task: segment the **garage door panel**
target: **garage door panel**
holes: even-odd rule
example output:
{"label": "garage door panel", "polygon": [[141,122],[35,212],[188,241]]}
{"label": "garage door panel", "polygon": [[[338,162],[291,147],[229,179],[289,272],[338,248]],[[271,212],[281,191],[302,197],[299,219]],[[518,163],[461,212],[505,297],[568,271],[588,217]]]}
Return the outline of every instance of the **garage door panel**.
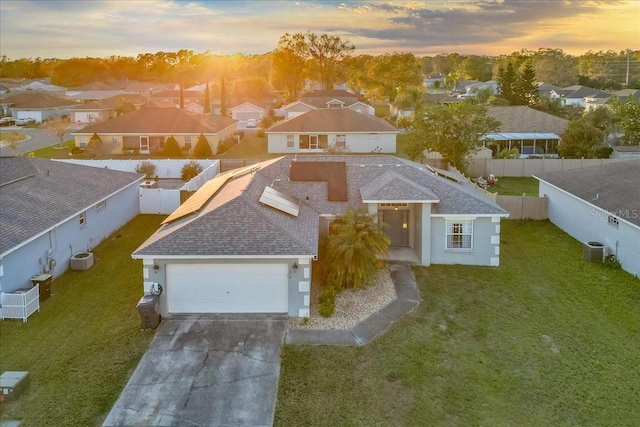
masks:
{"label": "garage door panel", "polygon": [[288,311],[288,285],[287,280],[288,266],[284,264],[176,264],[167,266],[167,293],[169,313],[283,313]]}

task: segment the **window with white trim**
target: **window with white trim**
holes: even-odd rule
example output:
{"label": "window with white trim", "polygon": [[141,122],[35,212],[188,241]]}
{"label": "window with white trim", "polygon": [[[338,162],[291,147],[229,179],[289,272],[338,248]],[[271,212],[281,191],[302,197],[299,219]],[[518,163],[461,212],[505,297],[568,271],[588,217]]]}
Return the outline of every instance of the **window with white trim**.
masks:
{"label": "window with white trim", "polygon": [[287,148],[294,148],[294,135],[290,134],[289,134],[285,137],[287,137]]}
{"label": "window with white trim", "polygon": [[372,140],[378,140],[379,138],[379,134],[377,133],[370,133],[369,135],[369,139]]}
{"label": "window with white trim", "polygon": [[608,215],[608,224],[616,228],[620,227],[619,226],[619,222],[617,218],[611,215]]}
{"label": "window with white trim", "polygon": [[446,250],[473,250],[473,220],[469,219],[447,219],[446,224]]}
{"label": "window with white trim", "polygon": [[86,224],[86,212],[82,212],[79,216],[79,224],[82,229]]}
{"label": "window with white trim", "polygon": [[97,211],[100,211],[106,207],[106,200],[103,200],[96,205]]}
{"label": "window with white trim", "polygon": [[335,136],[335,144],[334,144],[336,148],[346,148],[346,135],[342,134],[339,134]]}

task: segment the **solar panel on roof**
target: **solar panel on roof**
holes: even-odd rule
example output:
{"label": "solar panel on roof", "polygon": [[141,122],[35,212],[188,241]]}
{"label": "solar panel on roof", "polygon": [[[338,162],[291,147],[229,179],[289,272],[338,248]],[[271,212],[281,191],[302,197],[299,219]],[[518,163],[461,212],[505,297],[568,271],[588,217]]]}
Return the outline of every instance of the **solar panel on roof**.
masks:
{"label": "solar panel on roof", "polygon": [[460,184],[464,182],[459,176],[455,174],[442,169],[437,168],[427,165],[426,165],[429,170],[435,174],[455,182]]}
{"label": "solar panel on roof", "polygon": [[259,167],[256,164],[242,168],[233,170],[219,174],[215,177],[207,182],[162,222],[162,225],[187,216],[200,210],[225,184],[229,180],[254,171]]}
{"label": "solar panel on roof", "polygon": [[265,189],[260,197],[259,202],[276,209],[293,216],[298,216],[300,205],[299,199],[280,192],[270,187],[265,187]]}

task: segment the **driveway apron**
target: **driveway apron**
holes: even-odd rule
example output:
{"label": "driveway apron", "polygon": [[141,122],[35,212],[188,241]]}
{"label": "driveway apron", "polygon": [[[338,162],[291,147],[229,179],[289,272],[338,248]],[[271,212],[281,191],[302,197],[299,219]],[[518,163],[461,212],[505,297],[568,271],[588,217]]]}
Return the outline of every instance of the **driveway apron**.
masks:
{"label": "driveway apron", "polygon": [[150,346],[102,426],[269,426],[273,425],[280,367],[280,351],[287,329],[286,316],[251,315],[221,315],[217,316],[194,316],[174,317],[163,320]]}

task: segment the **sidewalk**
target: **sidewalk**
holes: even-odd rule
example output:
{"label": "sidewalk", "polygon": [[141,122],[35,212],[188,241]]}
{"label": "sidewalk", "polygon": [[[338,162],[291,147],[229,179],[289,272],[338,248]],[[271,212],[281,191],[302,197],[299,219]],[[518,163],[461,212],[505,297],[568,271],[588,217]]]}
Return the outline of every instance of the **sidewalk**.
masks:
{"label": "sidewalk", "polygon": [[289,329],[285,340],[286,344],[301,345],[353,345],[357,346],[364,345],[370,342],[377,336],[383,333],[390,327],[392,323],[412,310],[420,304],[421,299],[410,264],[406,263],[390,262],[388,264],[398,298],[352,328],[345,330],[321,330]]}

